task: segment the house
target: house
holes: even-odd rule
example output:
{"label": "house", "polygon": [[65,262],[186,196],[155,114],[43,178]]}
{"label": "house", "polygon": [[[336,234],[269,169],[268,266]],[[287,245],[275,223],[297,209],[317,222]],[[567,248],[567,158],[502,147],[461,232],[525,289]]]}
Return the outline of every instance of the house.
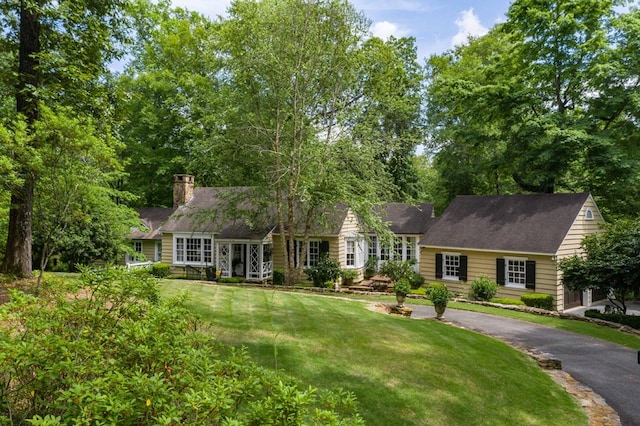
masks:
{"label": "house", "polygon": [[141,222],[139,227],[133,227],[128,237],[131,241],[135,253],[140,255],[130,254],[125,255],[125,263],[127,264],[144,261],[160,262],[162,255],[162,234],[160,231],[160,227],[169,217],[173,213],[174,209],[170,208],[147,207],[138,209],[138,214]]}
{"label": "house", "polygon": [[[252,188],[244,187],[195,187],[192,175],[175,175],[174,180],[174,211],[161,228],[162,238],[162,262],[172,265],[172,272],[180,274],[196,269],[200,271],[209,267],[218,269],[223,277],[239,276],[252,281],[263,281],[272,277],[273,269],[284,269],[285,256],[273,206],[259,204],[259,197],[255,197]],[[372,233],[364,232],[355,214],[347,206],[339,205],[322,212],[320,220],[313,224],[303,257],[303,235],[296,235],[294,245],[294,260],[297,266],[308,267],[316,265],[322,254],[327,253],[330,258],[337,259],[343,269],[356,269],[361,279],[367,258],[374,256],[381,261],[392,258],[418,261],[418,241],[425,231],[433,212],[433,206],[427,203],[415,206],[399,203],[391,203],[380,207],[381,217],[389,226],[395,237],[392,247],[385,245]]]}
{"label": "house", "polygon": [[437,220],[433,223],[420,241],[420,273],[429,281],[437,281],[445,283],[451,291],[465,295],[469,292],[471,282],[478,277],[485,276],[497,282],[500,286],[497,296],[519,299],[526,292],[548,293],[554,297],[555,308],[560,311],[572,307],[590,303],[590,293],[574,292],[563,288],[557,262],[562,258],[581,253],[581,242],[585,236],[599,231],[599,225],[603,219],[591,195],[586,194],[544,194],[526,195],[458,196]]}

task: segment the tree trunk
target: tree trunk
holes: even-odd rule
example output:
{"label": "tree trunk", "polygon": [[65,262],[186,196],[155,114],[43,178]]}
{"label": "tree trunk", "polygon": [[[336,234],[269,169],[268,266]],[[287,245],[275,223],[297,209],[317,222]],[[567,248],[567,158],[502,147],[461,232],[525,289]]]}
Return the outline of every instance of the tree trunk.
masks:
{"label": "tree trunk", "polygon": [[32,225],[33,195],[34,185],[32,179],[26,179],[22,187],[14,190],[11,199],[11,208],[9,214],[9,228],[4,260],[2,268],[2,272],[24,278],[32,277]]}
{"label": "tree trunk", "polygon": [[[17,112],[25,117],[29,130],[38,118],[38,101],[36,93],[40,85],[39,66],[38,55],[41,49],[40,40],[40,21],[39,10],[44,0],[39,0],[34,4],[26,6],[25,1],[20,2],[20,34],[18,82],[16,88],[16,104]],[[2,271],[20,277],[32,277],[32,220],[35,180],[33,172],[27,166],[23,166],[21,176],[24,180],[23,184],[12,191],[8,235]]]}

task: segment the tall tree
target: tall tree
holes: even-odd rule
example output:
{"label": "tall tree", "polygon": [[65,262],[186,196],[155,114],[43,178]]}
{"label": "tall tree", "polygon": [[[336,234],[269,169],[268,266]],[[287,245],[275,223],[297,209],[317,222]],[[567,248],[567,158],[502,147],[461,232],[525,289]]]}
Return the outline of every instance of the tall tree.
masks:
{"label": "tall tree", "polygon": [[126,148],[121,155],[128,160],[126,168],[128,175],[123,188],[139,197],[137,203],[143,206],[172,206],[171,189],[173,174],[191,171],[191,163],[195,162],[199,183],[204,185],[214,180],[216,185],[227,184],[222,176],[209,177],[209,168],[201,168],[199,162],[215,161],[210,154],[198,155],[197,148],[221,125],[216,121],[222,109],[217,84],[218,60],[213,47],[213,23],[200,14],[179,9],[171,9],[167,3],[155,4],[146,4],[137,11],[136,17],[138,37],[134,57],[118,80],[118,85],[121,95],[118,104],[122,120],[120,130]]}
{"label": "tall tree", "polygon": [[379,159],[393,179],[394,186],[393,201],[408,201],[416,198],[419,192],[417,172],[412,161],[417,147],[425,142],[426,136],[423,109],[423,90],[424,77],[423,70],[417,59],[417,50],[414,38],[389,38],[387,42],[375,37],[366,41],[363,45],[363,59],[362,70],[364,78],[361,98],[351,106],[355,109],[354,138],[365,144],[371,144],[378,152]]}
{"label": "tall tree", "polygon": [[[9,0],[0,4],[0,21],[4,31],[0,34],[2,58],[9,58],[10,67],[2,70],[0,78],[6,91],[15,98],[15,107],[6,120],[5,127],[19,128],[23,122],[26,130],[26,146],[13,159],[20,183],[11,187],[11,203],[8,235],[2,271],[24,277],[30,276],[32,267],[32,223],[34,192],[39,176],[38,165],[38,152],[44,141],[35,137],[34,127],[40,118],[41,104],[54,105],[74,105],[78,114],[101,114],[107,109],[104,82],[108,62],[117,56],[117,46],[122,35],[120,23],[124,21],[121,15],[126,0],[89,1],[63,0]],[[105,123],[101,130],[106,134],[110,131]]]}
{"label": "tall tree", "polygon": [[592,191],[607,213],[629,214],[639,206],[636,200],[640,152],[636,141],[640,133],[634,115],[638,109],[631,100],[637,91],[638,69],[633,67],[632,39],[639,35],[634,10],[618,15],[614,8],[619,2],[604,0],[575,1],[571,0],[538,1],[534,0],[517,0],[510,7],[506,22],[497,26],[487,35],[443,55],[432,57],[429,63],[429,117],[434,147],[437,152],[435,164],[445,177],[451,172],[461,184],[450,191],[475,193],[525,191],[536,192],[569,191]]}
{"label": "tall tree", "polygon": [[345,1],[315,0],[256,1],[241,0],[233,2],[229,10],[229,18],[219,26],[220,52],[224,61],[225,93],[232,105],[225,134],[226,147],[221,149],[243,159],[246,165],[255,171],[253,183],[264,196],[271,197],[276,207],[279,234],[285,237],[279,249],[287,261],[285,274],[290,282],[295,279],[294,235],[304,235],[306,240],[312,227],[340,202],[345,202],[366,220],[371,214],[374,197],[385,185],[377,184],[385,173],[376,163],[371,146],[353,144],[347,133],[344,115],[351,103],[361,96],[358,71],[363,63],[361,46],[367,30],[367,21]]}

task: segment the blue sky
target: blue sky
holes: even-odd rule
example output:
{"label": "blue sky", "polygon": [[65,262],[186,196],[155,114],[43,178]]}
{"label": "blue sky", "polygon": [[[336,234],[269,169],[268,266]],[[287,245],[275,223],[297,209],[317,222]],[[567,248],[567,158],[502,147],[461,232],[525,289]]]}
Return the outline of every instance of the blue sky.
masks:
{"label": "blue sky", "polygon": [[[374,35],[385,38],[390,35],[401,36],[412,36],[416,38],[418,49],[418,56],[420,61],[432,54],[439,54],[466,40],[468,35],[481,35],[497,23],[505,20],[505,15],[512,0],[350,0],[357,10],[361,10],[372,22],[371,30]],[[173,5],[200,12],[212,18],[224,14],[231,0],[172,0]]]}

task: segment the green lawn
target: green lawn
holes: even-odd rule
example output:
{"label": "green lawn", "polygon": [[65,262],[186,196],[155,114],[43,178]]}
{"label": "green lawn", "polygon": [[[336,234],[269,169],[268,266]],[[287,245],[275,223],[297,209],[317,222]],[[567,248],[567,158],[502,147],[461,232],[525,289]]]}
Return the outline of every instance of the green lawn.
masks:
{"label": "green lawn", "polygon": [[467,331],[429,320],[420,321],[384,315],[367,309],[367,303],[308,294],[299,292],[293,293],[244,287],[205,285],[196,282],[164,280],[161,286],[166,297],[189,289],[191,307],[213,323],[212,331],[218,339],[229,344],[246,346],[253,359],[262,365],[294,375],[306,385],[324,388],[343,387],[357,394],[361,413],[369,425],[459,425],[488,424],[573,425],[586,424],[587,420],[577,403],[530,359],[501,342]]}

